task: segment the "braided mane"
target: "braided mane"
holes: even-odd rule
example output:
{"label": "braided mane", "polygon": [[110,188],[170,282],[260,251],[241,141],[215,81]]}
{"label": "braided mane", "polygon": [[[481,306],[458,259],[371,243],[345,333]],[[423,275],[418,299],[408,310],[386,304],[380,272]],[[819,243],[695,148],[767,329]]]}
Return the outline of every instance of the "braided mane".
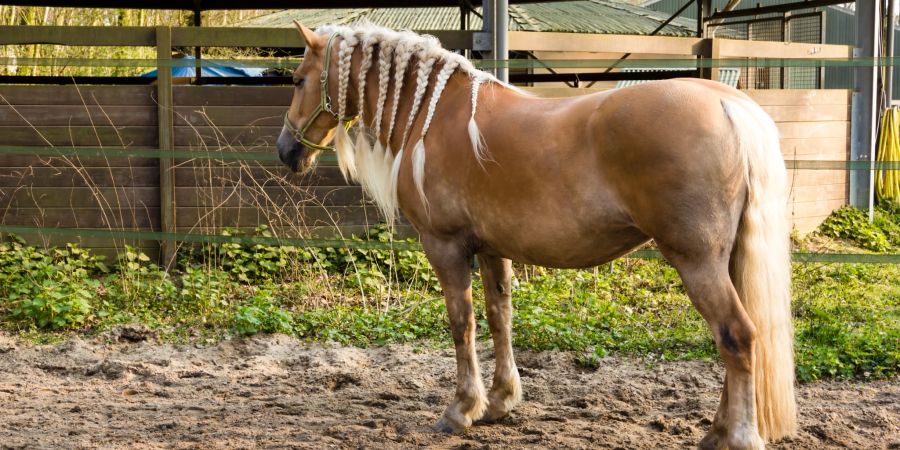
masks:
{"label": "braided mane", "polygon": [[[351,78],[355,76],[358,81],[357,92],[360,118],[354,128],[355,144],[343,127],[337,127],[335,145],[339,166],[345,179],[358,181],[366,192],[380,208],[388,224],[393,224],[398,207],[397,184],[401,162],[407,151],[407,140],[416,117],[426,104],[425,119],[421,134],[412,151],[412,178],[421,201],[427,207],[424,185],[426,150],[424,141],[442,93],[451,76],[458,72],[466,74],[472,79],[471,96],[472,109],[467,127],[474,155],[480,164],[487,156],[475,117],[479,88],[484,82],[499,82],[486,72],[478,70],[463,56],[443,49],[436,38],[407,31],[395,31],[369,24],[351,26],[326,25],[316,30],[318,34],[326,36],[333,34],[339,35],[337,72],[338,78],[337,113],[343,119],[347,113]],[[377,70],[378,92],[369,95],[375,95],[375,116],[366,121],[362,116],[366,93],[366,78],[369,70]],[[390,149],[400,101],[404,98],[411,99],[412,107],[401,135],[399,149]],[[351,74],[351,57],[357,49],[362,56],[358,73]],[[403,86],[408,67],[415,67],[415,86]],[[393,99],[386,130],[382,119],[388,95]],[[429,87],[433,87],[431,95],[427,102],[423,99]],[[440,69],[432,80],[436,65]],[[377,54],[377,65],[373,61]]]}

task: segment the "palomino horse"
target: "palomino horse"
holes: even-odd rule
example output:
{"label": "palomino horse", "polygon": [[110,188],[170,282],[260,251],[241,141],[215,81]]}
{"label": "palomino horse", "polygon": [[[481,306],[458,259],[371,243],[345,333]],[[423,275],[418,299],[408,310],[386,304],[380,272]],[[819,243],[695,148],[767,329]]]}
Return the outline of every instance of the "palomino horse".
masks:
{"label": "palomino horse", "polygon": [[[423,246],[443,288],[456,351],[457,383],[455,395],[437,425],[443,431],[460,431],[479,419],[490,421],[505,417],[521,399],[521,386],[511,347],[511,260],[551,267],[585,269],[611,260],[652,239],[680,275],[689,297],[709,325],[725,365],[726,377],[720,405],[709,432],[700,443],[701,448],[764,448],[764,442],[792,434],[796,427],[790,306],[789,233],[786,217],[786,175],[774,122],[743,93],[714,82],[692,79],[662,81],[574,98],[552,99],[532,97],[474,68],[464,57],[442,49],[434,38],[367,25],[352,27],[327,26],[315,32],[296,24],[308,46],[302,64],[293,72],[294,93],[277,146],[281,159],[295,171],[308,171],[321,150],[335,150],[344,176],[358,181],[391,223],[398,208],[419,232]],[[485,392],[475,351],[475,331],[469,261],[477,256],[485,290],[487,318],[494,343],[496,366],[491,389]]]}

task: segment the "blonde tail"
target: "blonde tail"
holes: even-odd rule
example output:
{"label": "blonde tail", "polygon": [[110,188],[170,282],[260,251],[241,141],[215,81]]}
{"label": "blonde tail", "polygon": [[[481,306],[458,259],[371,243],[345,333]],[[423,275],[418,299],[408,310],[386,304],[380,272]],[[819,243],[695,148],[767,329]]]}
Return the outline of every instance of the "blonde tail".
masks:
{"label": "blonde tail", "polygon": [[758,429],[762,438],[771,441],[794,434],[797,428],[797,416],[794,387],[793,331],[790,306],[791,298],[790,287],[791,277],[789,227],[787,216],[787,198],[786,173],[778,139],[778,132],[773,121],[758,105],[747,99],[729,99],[721,102],[737,133],[745,163],[748,195],[732,257],[732,280],[744,307],[756,328],[754,372]]}

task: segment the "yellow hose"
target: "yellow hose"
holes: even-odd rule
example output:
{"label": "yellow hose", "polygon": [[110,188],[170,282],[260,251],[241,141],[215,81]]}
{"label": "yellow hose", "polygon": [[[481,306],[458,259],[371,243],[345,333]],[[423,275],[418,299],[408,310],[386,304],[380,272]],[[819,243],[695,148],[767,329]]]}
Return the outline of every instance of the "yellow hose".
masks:
{"label": "yellow hose", "polygon": [[[882,162],[890,161],[895,162],[900,161],[900,120],[897,107],[892,107],[885,110],[882,118],[877,157],[877,161]],[[885,169],[877,169],[876,174],[876,191],[879,198],[896,202],[900,202],[900,175],[897,170]]]}

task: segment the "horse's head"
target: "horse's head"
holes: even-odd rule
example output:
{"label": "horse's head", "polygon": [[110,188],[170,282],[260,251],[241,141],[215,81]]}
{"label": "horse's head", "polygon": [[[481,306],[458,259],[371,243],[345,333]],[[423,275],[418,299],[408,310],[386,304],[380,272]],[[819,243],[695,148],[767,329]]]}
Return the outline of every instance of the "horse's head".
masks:
{"label": "horse's head", "polygon": [[333,138],[335,129],[339,122],[337,115],[332,109],[329,91],[328,73],[332,57],[332,38],[326,39],[294,21],[306,44],[306,49],[302,62],[292,75],[295,88],[291,104],[285,116],[283,128],[277,140],[276,145],[280,159],[295,172],[306,172],[311,168],[320,150],[333,150],[325,145]]}

